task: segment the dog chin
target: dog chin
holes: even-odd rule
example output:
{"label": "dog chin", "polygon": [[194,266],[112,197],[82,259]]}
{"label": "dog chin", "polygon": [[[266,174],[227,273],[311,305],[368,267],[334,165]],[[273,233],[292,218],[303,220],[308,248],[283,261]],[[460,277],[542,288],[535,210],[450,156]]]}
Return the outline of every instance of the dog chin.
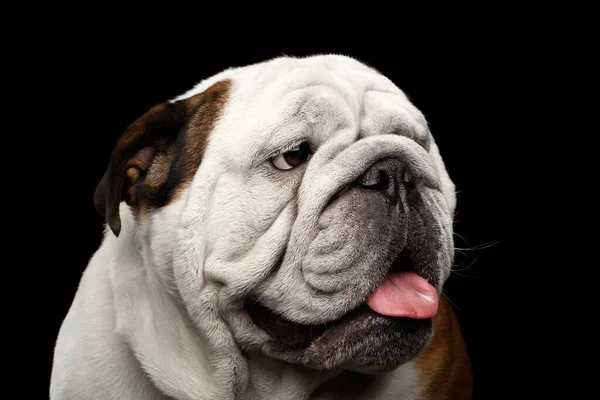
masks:
{"label": "dog chin", "polygon": [[390,371],[416,357],[427,344],[433,332],[431,319],[414,319],[403,317],[389,317],[378,314],[365,305],[363,305],[334,321],[318,325],[304,325],[287,320],[257,302],[246,302],[245,309],[255,325],[268,334],[271,339],[262,345],[262,351],[269,356],[294,364],[318,370],[331,370],[340,368],[363,373],[376,374]]}

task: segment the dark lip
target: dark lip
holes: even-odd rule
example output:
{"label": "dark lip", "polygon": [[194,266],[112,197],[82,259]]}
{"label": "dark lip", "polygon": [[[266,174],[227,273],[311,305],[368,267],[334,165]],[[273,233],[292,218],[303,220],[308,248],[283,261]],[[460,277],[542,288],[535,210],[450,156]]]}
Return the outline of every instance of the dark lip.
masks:
{"label": "dark lip", "polygon": [[[335,362],[335,354],[346,352],[355,347],[360,347],[363,343],[366,354],[375,351],[367,345],[368,336],[375,335],[381,343],[387,342],[389,346],[394,346],[392,342],[398,344],[399,335],[405,338],[404,346],[409,346],[405,349],[396,346],[393,351],[387,353],[402,352],[407,353],[406,359],[411,358],[424,344],[433,319],[421,319],[417,320],[404,317],[391,317],[378,314],[365,305],[360,306],[339,319],[322,325],[302,325],[286,320],[267,308],[257,303],[247,305],[246,309],[256,325],[268,334],[272,339],[268,346],[270,354],[287,357],[293,362],[303,359],[305,365],[317,369],[326,369],[332,367]],[[303,354],[299,359],[295,355]],[[410,350],[411,346],[416,349]]]}
{"label": "dark lip", "polygon": [[355,319],[362,314],[370,310],[366,305],[362,305],[346,314],[337,320],[328,322],[323,324],[309,325],[297,323],[286,319],[258,302],[246,302],[244,307],[254,323],[265,332],[279,345],[287,349],[300,349],[308,347],[317,340],[325,339],[335,331],[342,329],[346,326],[346,322]]}
{"label": "dark lip", "polygon": [[[345,330],[356,321],[367,318],[391,321],[395,324],[408,320],[408,318],[384,316],[376,313],[365,304],[361,305],[345,314],[341,318],[321,324],[307,325],[288,320],[259,302],[250,299],[244,303],[244,308],[255,324],[269,335],[278,346],[288,350],[297,350],[307,348],[313,344],[321,346],[333,341],[338,337],[343,336]],[[415,270],[415,267],[407,251],[401,251],[390,266],[389,272],[401,272]]]}

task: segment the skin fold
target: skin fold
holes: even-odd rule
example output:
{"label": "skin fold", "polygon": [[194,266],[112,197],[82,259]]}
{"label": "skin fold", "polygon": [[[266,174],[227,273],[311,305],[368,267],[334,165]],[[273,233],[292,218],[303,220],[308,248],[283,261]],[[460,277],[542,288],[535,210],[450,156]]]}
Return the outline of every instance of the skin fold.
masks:
{"label": "skin fold", "polygon": [[[108,221],[103,242],[88,264],[75,298],[58,334],[50,390],[51,399],[394,399],[469,399],[472,386],[469,361],[455,316],[440,291],[450,272],[454,251],[452,224],[456,201],[454,187],[426,121],[402,91],[375,70],[347,56],[326,55],[303,58],[284,57],[249,66],[229,69],[205,80],[173,100],[154,107],[129,126],[118,141],[94,197],[95,207]],[[440,295],[439,311],[433,319],[390,318],[374,312],[366,304],[367,300],[402,258]],[[310,149],[309,159],[289,169],[279,169],[273,160],[302,146]]]}

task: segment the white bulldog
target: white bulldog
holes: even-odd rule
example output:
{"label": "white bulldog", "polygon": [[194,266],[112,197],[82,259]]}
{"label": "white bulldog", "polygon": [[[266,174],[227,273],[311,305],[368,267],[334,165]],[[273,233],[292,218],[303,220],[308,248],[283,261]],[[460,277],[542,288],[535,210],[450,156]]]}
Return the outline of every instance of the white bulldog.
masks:
{"label": "white bulldog", "polygon": [[423,115],[389,79],[354,59],[336,55],[302,58],[279,58],[247,67],[229,69],[201,82],[186,94],[154,107],[130,126],[117,143],[94,198],[97,210],[107,218],[108,228],[101,246],[91,259],[57,339],[50,389],[50,399],[288,399],[470,399],[472,383],[469,361],[452,308],[440,296],[453,259],[454,188]]}

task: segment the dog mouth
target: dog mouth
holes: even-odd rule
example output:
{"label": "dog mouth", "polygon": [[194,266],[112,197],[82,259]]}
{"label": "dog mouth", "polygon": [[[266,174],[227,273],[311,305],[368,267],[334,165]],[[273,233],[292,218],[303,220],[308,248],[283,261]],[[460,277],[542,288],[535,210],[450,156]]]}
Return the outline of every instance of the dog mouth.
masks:
{"label": "dog mouth", "polygon": [[254,300],[245,301],[244,308],[255,324],[272,338],[274,343],[283,350],[298,350],[314,347],[326,346],[347,336],[348,331],[362,330],[369,333],[369,326],[379,325],[391,327],[404,326],[430,325],[432,316],[437,312],[437,295],[435,288],[431,285],[415,271],[415,265],[406,251],[402,251],[393,261],[387,275],[365,302],[337,319],[321,324],[308,325],[288,320],[259,302]]}
{"label": "dog mouth", "polygon": [[245,308],[255,324],[269,335],[277,344],[286,349],[301,349],[309,347],[312,344],[325,338],[330,335],[335,335],[336,331],[342,329],[350,321],[359,317],[370,310],[365,304],[353,310],[337,320],[328,322],[324,324],[308,325],[293,322],[282,317],[273,311],[264,306],[259,303],[248,303]]}

